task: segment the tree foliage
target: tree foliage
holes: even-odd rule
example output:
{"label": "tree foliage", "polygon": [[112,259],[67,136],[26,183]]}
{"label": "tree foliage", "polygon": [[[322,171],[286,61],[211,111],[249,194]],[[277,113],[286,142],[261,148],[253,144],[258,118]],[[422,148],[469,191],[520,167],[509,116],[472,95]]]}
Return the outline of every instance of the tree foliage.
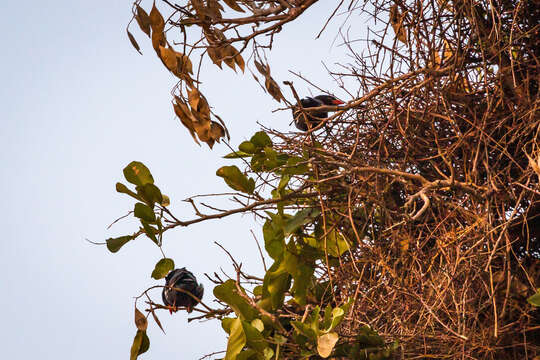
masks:
{"label": "tree foliage", "polygon": [[[265,128],[225,157],[228,163],[215,172],[236,194],[237,207],[202,215],[193,199],[194,219],[181,221],[168,210],[168,202],[145,165],[134,161],[123,170],[134,190],[119,182],[117,190],[137,200],[133,213],[142,225],[134,234],[106,240],[112,253],[144,234],[160,248],[169,229],[242,213],[252,213],[263,222],[264,248],[273,262],[262,277],[246,274],[231,256],[236,272],[229,281],[215,277],[214,295],[222,306],[214,309],[201,302],[201,318],[218,318],[229,339],[223,359],[267,359],[334,358],[367,359],[441,357],[519,359],[540,357],[540,318],[537,288],[540,280],[540,226],[539,69],[540,7],[537,1],[480,0],[402,1],[365,1],[336,2],[328,12],[330,20],[337,12],[365,14],[379,19],[363,51],[344,35],[342,39],[354,60],[331,74],[350,99],[342,106],[328,106],[300,111],[333,111],[333,115],[305,133],[283,133]],[[300,100],[292,82],[285,82],[291,97],[276,82],[265,59],[281,29],[293,21],[302,21],[301,15],[318,0],[188,0],[179,5],[163,1],[146,12],[137,1],[132,9],[134,18],[167,69],[179,78],[173,97],[173,110],[196,141],[212,145],[227,136],[226,124],[214,111],[203,94],[199,76],[204,76],[205,60],[240,71],[253,68],[253,76],[274,100],[292,107]],[[132,359],[148,349],[149,340],[138,324],[131,353]],[[162,259],[152,273],[157,279],[174,266],[173,259]],[[166,307],[153,301],[147,289],[148,311],[160,325],[155,311]],[[128,31],[130,41],[140,50],[134,36]]]}

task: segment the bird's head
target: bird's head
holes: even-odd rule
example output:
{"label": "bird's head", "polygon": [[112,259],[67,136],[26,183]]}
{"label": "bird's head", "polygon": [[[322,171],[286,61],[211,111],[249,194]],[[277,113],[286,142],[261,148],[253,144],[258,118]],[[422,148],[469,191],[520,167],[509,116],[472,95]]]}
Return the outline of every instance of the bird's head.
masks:
{"label": "bird's head", "polygon": [[314,98],[320,101],[325,105],[339,105],[344,104],[344,102],[331,95],[319,95]]}

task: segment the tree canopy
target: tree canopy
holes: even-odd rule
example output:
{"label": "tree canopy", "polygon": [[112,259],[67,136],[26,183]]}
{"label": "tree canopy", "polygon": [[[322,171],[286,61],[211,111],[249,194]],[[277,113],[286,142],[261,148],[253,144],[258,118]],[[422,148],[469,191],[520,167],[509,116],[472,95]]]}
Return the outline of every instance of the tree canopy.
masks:
{"label": "tree canopy", "polygon": [[[204,86],[213,86],[209,78],[200,86],[206,67],[215,66],[246,72],[278,103],[307,115],[323,110],[331,114],[304,132],[282,132],[264,127],[226,156],[216,174],[235,192],[229,209],[205,208],[192,197],[193,219],[179,219],[167,208],[171,200],[162,193],[145,164],[134,161],[123,170],[128,186],[119,182],[115,189],[137,200],[132,213],[142,224],[133,234],[106,240],[108,250],[115,252],[135,238],[145,235],[160,248],[170,229],[239,214],[252,213],[261,223],[264,249],[273,262],[263,274],[247,274],[230,254],[236,272],[227,279],[212,275],[218,307],[201,302],[195,319],[218,319],[228,336],[228,346],[220,356],[225,359],[291,359],[344,358],[351,359],[434,358],[520,359],[540,357],[540,220],[539,73],[540,6],[537,0],[337,1],[328,5],[328,22],[338,16],[349,19],[348,26],[366,26],[349,20],[360,13],[371,18],[369,37],[360,43],[343,32],[338,34],[351,59],[328,70],[337,87],[350,96],[344,104],[303,108],[292,80],[273,78],[268,57],[281,30],[293,22],[302,22],[302,14],[318,0],[186,0],[178,4],[165,0],[152,4],[133,3],[133,21],[147,37],[166,69],[179,78],[173,90],[173,110],[195,141],[210,147],[228,137],[227,123],[204,97]],[[146,331],[148,315],[161,327],[157,311],[166,308],[151,292],[157,285],[139,296],[147,315],[135,308],[137,331],[131,351],[132,360],[150,347]],[[150,273],[159,280],[175,267],[173,259],[164,257]],[[132,26],[128,26],[128,37],[136,49],[140,50]]]}

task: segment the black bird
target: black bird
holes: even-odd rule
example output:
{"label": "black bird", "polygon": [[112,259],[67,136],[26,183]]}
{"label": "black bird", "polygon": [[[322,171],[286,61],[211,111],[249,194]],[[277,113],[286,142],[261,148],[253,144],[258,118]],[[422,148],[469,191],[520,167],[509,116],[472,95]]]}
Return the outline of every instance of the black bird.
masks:
{"label": "black bird", "polygon": [[[323,95],[325,94],[314,97],[308,97],[301,100],[301,104],[303,108],[317,107],[325,105],[337,105],[344,104],[344,102],[331,95]],[[305,115],[301,112],[299,108],[293,108],[293,114],[295,126],[302,131],[307,131],[308,127],[305,120]],[[309,122],[312,128],[318,125],[323,119],[328,117],[328,112],[324,111],[317,111],[310,113],[307,117]]]}
{"label": "black bird", "polygon": [[[198,284],[195,276],[185,268],[177,269],[170,272],[165,278],[166,283],[162,293],[162,298],[164,305],[174,307],[176,312],[176,307],[183,306],[187,308],[188,314],[192,311],[194,306],[199,303],[203,296],[204,288],[202,284]],[[200,300],[195,299],[187,293],[175,290],[174,288],[181,289],[193,295]],[[172,315],[173,310],[170,311]]]}

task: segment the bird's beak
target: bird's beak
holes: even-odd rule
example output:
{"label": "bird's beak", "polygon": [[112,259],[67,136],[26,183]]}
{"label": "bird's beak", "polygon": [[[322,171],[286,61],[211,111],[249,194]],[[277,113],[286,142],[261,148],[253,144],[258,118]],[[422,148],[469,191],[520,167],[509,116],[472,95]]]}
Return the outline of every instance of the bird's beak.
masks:
{"label": "bird's beak", "polygon": [[336,105],[340,105],[346,103],[338,99],[334,99],[336,100],[332,100],[332,104]]}

